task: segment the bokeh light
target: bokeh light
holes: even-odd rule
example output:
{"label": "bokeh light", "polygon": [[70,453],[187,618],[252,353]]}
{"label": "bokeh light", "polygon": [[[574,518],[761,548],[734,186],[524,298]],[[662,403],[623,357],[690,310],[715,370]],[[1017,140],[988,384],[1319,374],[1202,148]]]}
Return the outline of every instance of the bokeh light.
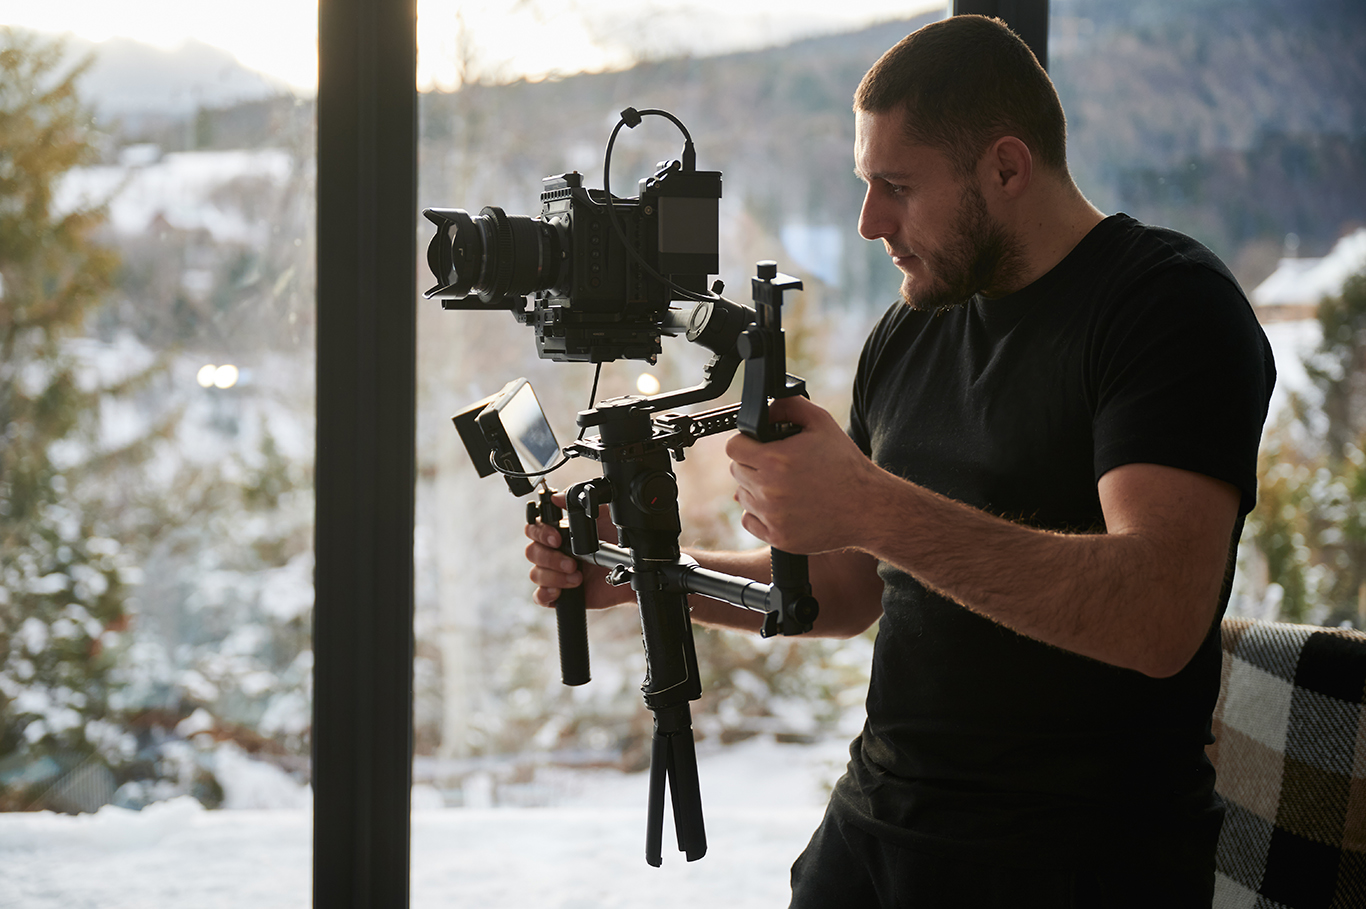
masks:
{"label": "bokeh light", "polygon": [[661,390],[661,384],[655,376],[649,373],[641,373],[637,379],[636,384],[637,390],[642,394],[648,396],[656,394]]}

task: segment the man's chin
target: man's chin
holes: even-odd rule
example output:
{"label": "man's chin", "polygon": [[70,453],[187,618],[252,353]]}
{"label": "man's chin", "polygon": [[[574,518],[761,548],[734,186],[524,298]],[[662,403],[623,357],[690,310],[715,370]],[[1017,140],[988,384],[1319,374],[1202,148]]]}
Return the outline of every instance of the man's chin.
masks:
{"label": "man's chin", "polygon": [[948,292],[947,288],[914,288],[908,280],[901,286],[901,296],[904,303],[910,308],[918,312],[935,313],[945,311],[964,304],[972,295],[966,297]]}

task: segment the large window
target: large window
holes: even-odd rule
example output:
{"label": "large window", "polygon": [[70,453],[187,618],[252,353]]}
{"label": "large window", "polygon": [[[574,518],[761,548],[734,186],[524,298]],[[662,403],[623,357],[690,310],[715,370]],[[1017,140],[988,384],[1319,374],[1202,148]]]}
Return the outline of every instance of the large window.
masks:
{"label": "large window", "polygon": [[[0,154],[0,329],[5,347],[0,374],[0,547],[0,809],[3,892],[25,906],[164,904],[191,886],[215,891],[196,905],[307,905],[313,594],[314,251],[313,8],[303,3],[302,30],[278,26],[251,34],[197,5],[93,7],[77,19],[28,4],[4,5]],[[270,834],[244,834],[248,817]],[[261,51],[264,32],[284,42]]]}
{"label": "large window", "polygon": [[[588,406],[593,368],[535,359],[531,329],[498,312],[441,312],[433,301],[420,310],[415,806],[463,806],[464,816],[421,812],[415,818],[414,899],[425,905],[452,889],[512,903],[570,893],[607,900],[592,879],[598,872],[636,894],[660,880],[689,900],[744,853],[726,812],[822,802],[814,781],[832,782],[841,764],[839,749],[803,751],[792,742],[836,742],[857,722],[868,643],[783,645],[699,631],[705,694],[694,706],[704,804],[718,844],[695,873],[666,848],[664,877],[643,868],[644,780],[650,716],[639,704],[639,626],[628,609],[592,618],[593,682],[579,690],[559,686],[552,617],[529,605],[519,510],[497,477],[478,481],[448,418],[518,375],[532,380],[562,442],[577,432],[573,414]],[[701,166],[724,171],[721,277],[741,296],[756,259],[771,258],[805,282],[787,318],[792,370],[809,378],[815,399],[838,413],[846,406],[850,371],[868,324],[895,296],[896,278],[881,248],[854,235],[861,189],[849,175],[852,90],[870,62],[926,17],[860,28],[787,47],[733,46],[714,56],[687,38],[724,32],[746,13],[738,3],[698,21],[671,13],[596,19],[576,9],[527,7],[524,19],[496,19],[474,5],[427,4],[421,21],[440,24],[439,40],[423,44],[419,205],[537,215],[541,177],[578,170],[589,186],[602,186],[603,146],[619,111],[629,105],[667,108],[689,125]],[[1250,292],[1272,273],[1283,254],[1323,256],[1361,213],[1359,198],[1334,189],[1335,178],[1360,179],[1360,67],[1318,67],[1314,59],[1360,59],[1361,17],[1334,3],[1290,17],[1254,4],[1108,3],[1058,0],[1050,5],[1049,64],[1070,119],[1070,161],[1081,188],[1098,206],[1183,230],[1215,249]],[[1299,491],[1264,492],[1264,507],[1250,522],[1233,610],[1284,619],[1357,623],[1361,580],[1352,571],[1352,512],[1351,468],[1314,493],[1312,458],[1299,456],[1279,474],[1301,479]],[[719,452],[704,441],[677,467],[686,544],[743,546]],[[622,361],[604,366],[599,398],[696,382],[702,357],[674,340],[656,365]],[[672,126],[649,119],[615,143],[610,185],[623,196],[662,159],[678,157],[681,142]],[[1264,310],[1286,385],[1292,386],[1317,325],[1281,326]],[[526,809],[557,846],[533,858],[510,857],[502,837],[516,837],[514,807]],[[811,827],[804,817],[779,842],[754,833],[780,901],[784,867]],[[460,841],[469,861],[456,873],[438,857],[461,822],[480,832]],[[576,462],[553,479],[559,488],[593,474],[596,464]],[[1277,525],[1288,499],[1308,508],[1318,495],[1317,512]],[[576,73],[571,51],[580,51],[603,72]],[[804,755],[821,755],[823,771],[803,776]],[[790,785],[775,797],[760,782],[779,778]],[[558,814],[589,805],[622,813]],[[1325,57],[1307,49],[1320,39],[1337,50]],[[517,47],[534,49],[534,65],[515,57]],[[1321,431],[1315,416],[1291,435]]]}
{"label": "large window", "polygon": [[[554,614],[531,603],[522,532],[524,506],[498,477],[480,479],[449,418],[518,376],[530,379],[562,445],[578,434],[575,414],[590,406],[595,367],[537,358],[535,331],[503,312],[444,311],[435,299],[419,306],[419,355],[413,899],[417,906],[438,906],[453,893],[482,905],[517,906],[557,899],[612,906],[641,899],[759,906],[786,900],[787,868],[810,834],[861,721],[872,637],[845,642],[769,639],[696,629],[703,696],[691,706],[710,852],[688,865],[666,828],[662,870],[645,863],[646,794],[653,720],[639,693],[645,670],[639,615],[629,607],[589,617],[592,681],[577,689],[561,685]],[[879,245],[864,243],[854,231],[862,189],[851,173],[852,123],[848,102],[868,63],[911,29],[943,14],[943,4],[871,8],[845,19],[799,4],[732,4],[687,12],[528,4],[514,17],[491,5],[425,3],[419,8],[420,74],[419,206],[540,215],[542,178],[577,170],[594,189],[604,186],[604,147],[622,108],[664,108],[684,122],[696,144],[698,169],[722,171],[720,272],[728,297],[748,304],[756,261],[771,258],[805,285],[788,297],[784,319],[791,372],[807,377],[815,399],[843,417],[854,362],[868,325],[895,296],[899,280]],[[740,528],[721,435],[700,440],[676,467],[685,545],[731,548],[756,545]],[[596,401],[699,384],[709,352],[680,338],[664,340],[658,363],[623,359],[603,365]],[[629,197],[660,161],[681,158],[684,136],[664,118],[651,117],[616,138],[609,176],[613,193]],[[600,465],[582,458],[549,478],[558,489],[600,474]],[[534,828],[544,846],[529,854],[514,845]],[[739,379],[726,395],[695,410],[738,401]],[[424,249],[433,227],[419,221]]]}
{"label": "large window", "polygon": [[[375,0],[323,0],[326,105],[312,101],[314,3],[124,5],[87,11],[88,38],[139,37],[131,10],[146,11],[155,53],[107,41],[68,99],[62,84],[86,46],[46,57],[46,39],[4,34],[0,145],[0,548],[0,894],[31,907],[192,902],[204,907],[307,905],[312,837],[317,904],[417,904],[782,904],[788,865],[812,830],[860,717],[872,638],[833,644],[697,632],[704,696],[692,705],[710,855],[686,864],[666,831],[664,869],[647,868],[643,853],[650,716],[637,690],[644,673],[638,617],[628,608],[590,617],[593,681],[573,690],[559,684],[553,615],[532,605],[522,556],[522,506],[497,478],[478,479],[449,418],[519,375],[531,379],[562,443],[589,401],[697,383],[706,354],[670,338],[658,363],[563,364],[536,358],[533,331],[504,312],[446,312],[410,292],[432,226],[410,208],[434,206],[537,215],[542,177],[574,171],[601,188],[605,139],[626,106],[667,108],[692,130],[700,167],[724,172],[719,277],[743,300],[757,259],[773,259],[805,283],[785,313],[790,371],[805,375],[815,399],[842,417],[859,343],[899,283],[882,249],[855,236],[861,187],[850,174],[850,94],[871,60],[945,5],[859,4],[861,20],[798,3],[702,3],[683,11],[630,4],[421,3],[416,176],[411,169],[412,12]],[[1048,61],[1070,119],[1070,158],[1080,187],[1098,206],[1187,231],[1222,255],[1252,295],[1272,273],[1306,273],[1360,221],[1364,22],[1354,4],[1317,0],[1292,16],[1279,4],[1053,0]],[[1268,618],[1362,624],[1362,426],[1359,332],[1310,356],[1323,335],[1298,305],[1264,310],[1286,387],[1302,396],[1270,435],[1261,508],[1250,520],[1233,609]],[[745,547],[718,439],[702,440],[677,466],[685,544]],[[617,138],[610,184],[623,197],[683,144],[666,120],[650,118]],[[182,37],[224,42],[242,22],[261,37],[293,33],[295,44],[234,62]],[[0,21],[60,31],[73,21],[41,20],[36,4],[0,2]],[[561,488],[598,470],[582,459],[551,478]],[[314,128],[328,132],[327,165],[316,164]],[[288,61],[273,83],[251,73]]]}

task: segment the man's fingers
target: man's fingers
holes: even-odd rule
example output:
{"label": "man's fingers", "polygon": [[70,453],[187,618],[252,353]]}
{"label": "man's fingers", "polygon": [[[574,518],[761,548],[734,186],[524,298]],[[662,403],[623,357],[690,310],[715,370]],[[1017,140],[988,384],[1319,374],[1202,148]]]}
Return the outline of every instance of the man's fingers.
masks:
{"label": "man's fingers", "polygon": [[809,403],[806,398],[798,395],[775,399],[770,405],[769,415],[771,420],[778,421],[805,424],[808,412],[803,405]]}
{"label": "man's fingers", "polygon": [[566,588],[579,587],[584,581],[582,573],[575,571],[566,572],[536,565],[529,572],[529,578],[536,586],[532,599],[541,606],[553,606]]}
{"label": "man's fingers", "polygon": [[774,541],[775,534],[774,530],[766,520],[753,510],[742,510],[741,521],[742,528],[760,541],[769,545],[776,545]]}
{"label": "man's fingers", "polygon": [[752,463],[759,451],[761,444],[740,433],[736,433],[726,440],[725,453],[732,462],[731,472],[733,476],[737,467],[753,469]]}
{"label": "man's fingers", "polygon": [[540,588],[560,590],[566,588],[579,586],[582,582],[582,574],[576,571],[566,572],[534,566],[528,573],[529,578]]}
{"label": "man's fingers", "polygon": [[557,549],[561,544],[561,539],[558,530],[552,526],[540,523],[526,525],[525,534],[528,538],[552,549]]}
{"label": "man's fingers", "polygon": [[530,563],[536,568],[549,570],[563,574],[570,574],[578,571],[578,563],[573,559],[559,550],[534,541],[526,547],[525,556]]}
{"label": "man's fingers", "polygon": [[774,400],[770,406],[770,419],[776,422],[790,422],[806,428],[818,422],[832,419],[827,411],[804,396],[794,395]]}

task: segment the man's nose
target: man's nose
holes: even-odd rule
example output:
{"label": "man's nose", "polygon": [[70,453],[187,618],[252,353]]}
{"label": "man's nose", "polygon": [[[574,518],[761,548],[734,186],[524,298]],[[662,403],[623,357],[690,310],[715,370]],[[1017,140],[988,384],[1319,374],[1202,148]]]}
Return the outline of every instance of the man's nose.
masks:
{"label": "man's nose", "polygon": [[871,186],[866,193],[860,213],[858,224],[858,231],[861,236],[868,240],[882,239],[891,233],[886,214],[881,208],[873,196]]}

